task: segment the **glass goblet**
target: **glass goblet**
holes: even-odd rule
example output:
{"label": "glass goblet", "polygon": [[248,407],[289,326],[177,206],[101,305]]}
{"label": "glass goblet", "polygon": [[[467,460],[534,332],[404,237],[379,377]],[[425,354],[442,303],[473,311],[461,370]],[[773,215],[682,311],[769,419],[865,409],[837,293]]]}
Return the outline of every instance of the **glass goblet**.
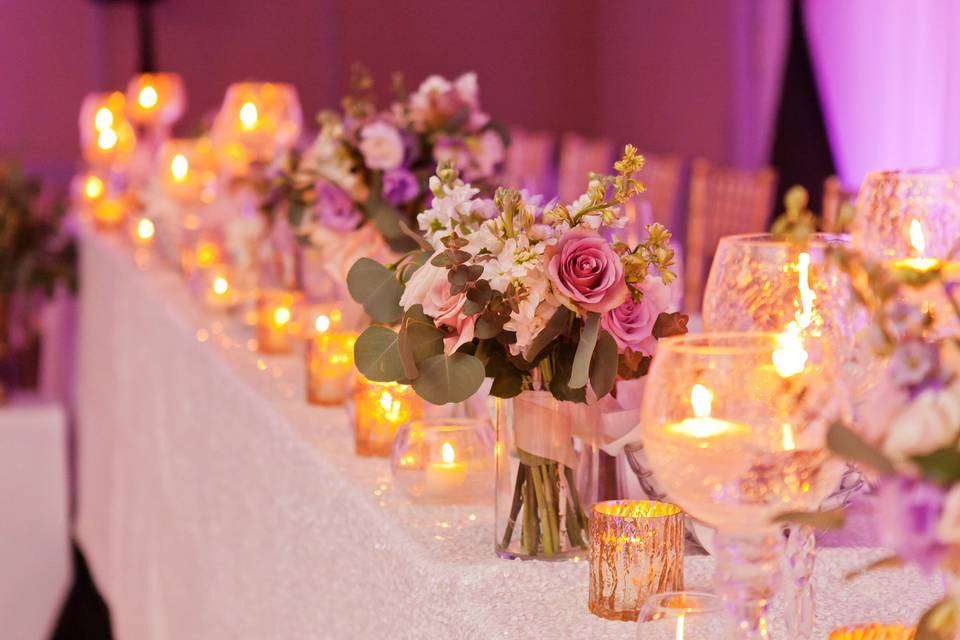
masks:
{"label": "glass goblet", "polygon": [[781,333],[716,333],[671,337],[661,341],[647,380],[641,424],[644,441],[654,474],[669,496],[692,516],[715,528],[715,585],[735,623],[735,637],[744,639],[767,638],[766,609],[779,584],[782,535],[774,518],[783,512],[814,509],[820,501],[830,459],[825,447],[825,430],[837,411],[829,369],[824,367],[815,340],[786,340]]}
{"label": "glass goblet", "polygon": [[652,595],[645,600],[638,619],[637,640],[710,640],[729,637],[729,619],[724,615],[722,599],[713,593],[689,591],[675,591]]}

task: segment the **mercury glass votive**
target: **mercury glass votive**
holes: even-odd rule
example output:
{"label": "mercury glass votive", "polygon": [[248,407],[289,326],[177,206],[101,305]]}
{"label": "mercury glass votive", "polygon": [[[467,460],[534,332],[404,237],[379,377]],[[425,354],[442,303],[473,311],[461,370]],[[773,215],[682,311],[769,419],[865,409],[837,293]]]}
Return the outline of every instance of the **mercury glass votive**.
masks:
{"label": "mercury glass votive", "polygon": [[100,230],[113,230],[119,228],[126,218],[128,211],[128,204],[123,198],[115,197],[104,197],[95,203],[93,209],[93,219],[95,227]]}
{"label": "mercury glass votive", "polygon": [[178,74],[166,72],[138,74],[131,78],[126,88],[126,113],[130,120],[136,124],[149,129],[167,131],[182,116],[186,105],[186,94],[182,79]]}
{"label": "mercury glass votive", "polygon": [[731,622],[724,612],[722,598],[712,593],[689,591],[673,591],[650,596],[645,600],[641,609],[637,629],[637,640],[716,640],[729,638]]}
{"label": "mercury glass votive", "polygon": [[590,549],[589,554],[590,575],[588,605],[590,611],[600,617],[618,620],[636,620],[645,598],[655,593],[683,589],[684,513],[674,504],[652,501],[609,501],[597,503],[591,511],[589,522]]}
{"label": "mercury glass votive", "polygon": [[352,398],[352,409],[355,439],[355,451],[358,456],[389,457],[398,428],[412,420],[421,418],[424,411],[423,401],[416,394],[412,387],[394,382],[373,382],[359,374]]}
{"label": "mercury glass votive", "polygon": [[829,634],[829,640],[912,640],[917,636],[915,627],[898,624],[868,623],[859,625],[835,629]]}
{"label": "mercury glass votive", "polygon": [[337,308],[325,305],[315,305],[305,314],[310,323],[305,329],[309,334],[306,343],[307,383],[307,401],[312,404],[331,406],[341,404],[347,399],[355,381],[354,348],[359,333],[344,329],[342,312]]}
{"label": "mercury glass votive", "polygon": [[460,504],[473,502],[492,497],[494,460],[493,456],[494,434],[488,421],[476,419],[440,419],[414,420],[398,429],[391,453],[391,470],[397,482],[413,502],[440,504]]}
{"label": "mercury glass votive", "polygon": [[280,289],[261,289],[257,292],[256,305],[257,321],[255,327],[255,335],[258,351],[267,354],[278,354],[289,353],[292,349],[293,339],[296,335],[294,319],[302,300],[301,293]]}

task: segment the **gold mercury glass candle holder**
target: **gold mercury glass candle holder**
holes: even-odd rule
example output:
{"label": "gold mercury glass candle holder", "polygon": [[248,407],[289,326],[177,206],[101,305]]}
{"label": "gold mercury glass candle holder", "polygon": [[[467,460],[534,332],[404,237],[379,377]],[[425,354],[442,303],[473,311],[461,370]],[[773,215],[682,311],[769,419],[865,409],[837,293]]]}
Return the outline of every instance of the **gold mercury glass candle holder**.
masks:
{"label": "gold mercury glass candle holder", "polygon": [[836,629],[829,634],[829,640],[913,640],[917,634],[914,627],[897,624],[868,623],[864,624]]}
{"label": "gold mercury glass candle holder", "polygon": [[398,430],[391,453],[391,471],[398,484],[412,501],[420,503],[445,504],[464,504],[492,497],[494,460],[493,454],[494,442],[493,430],[487,421],[478,419],[439,418],[413,421]]}
{"label": "gold mercury glass candle holder", "polygon": [[402,385],[395,382],[377,382],[371,381],[360,375],[354,390],[352,410],[355,436],[355,451],[358,456],[371,457],[389,457],[398,428],[412,420],[421,418],[423,414],[423,402],[409,385]]}
{"label": "gold mercury glass candle holder", "polygon": [[590,549],[589,554],[590,573],[588,607],[593,614],[608,619],[633,621],[637,620],[643,601],[650,595],[666,591],[676,591],[683,588],[684,515],[679,506],[653,501],[609,501],[596,504],[591,511],[589,522]]}
{"label": "gold mercury glass candle holder", "polygon": [[327,406],[341,405],[348,397],[355,381],[354,356],[354,347],[359,334],[345,330],[343,326],[343,315],[341,311],[328,305],[316,305],[307,311],[307,330],[312,332],[306,343],[307,383],[306,392],[308,403]]}
{"label": "gold mercury glass candle holder", "polygon": [[100,230],[113,230],[119,228],[123,223],[126,218],[128,211],[128,207],[127,203],[123,198],[117,197],[104,197],[95,204],[93,210],[93,219],[95,227]]}
{"label": "gold mercury glass candle holder", "polygon": [[256,307],[257,321],[255,327],[255,334],[258,352],[266,354],[280,354],[289,353],[292,349],[293,339],[296,335],[294,318],[303,296],[298,292],[276,289],[262,289],[257,292]]}

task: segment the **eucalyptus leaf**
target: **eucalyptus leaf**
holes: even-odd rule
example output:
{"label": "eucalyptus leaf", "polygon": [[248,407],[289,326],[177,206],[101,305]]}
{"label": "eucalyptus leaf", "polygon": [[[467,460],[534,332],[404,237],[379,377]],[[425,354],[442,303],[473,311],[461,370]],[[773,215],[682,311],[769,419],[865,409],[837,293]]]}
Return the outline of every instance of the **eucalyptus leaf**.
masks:
{"label": "eucalyptus leaf", "polygon": [[433,247],[424,239],[422,235],[418,233],[409,227],[404,220],[401,219],[398,224],[399,228],[403,233],[405,235],[415,242],[421,251],[433,252]]}
{"label": "eucalyptus leaf", "polygon": [[405,285],[416,272],[421,267],[433,256],[433,251],[421,251],[415,253],[412,258],[405,262],[398,270],[399,280]]}
{"label": "eucalyptus leaf", "polygon": [[929,454],[911,457],[912,461],[921,469],[923,476],[941,485],[950,486],[960,479],[960,451],[950,448],[941,448]]}
{"label": "eucalyptus leaf", "polygon": [[566,307],[560,306],[537,336],[533,340],[527,352],[526,357],[528,361],[533,362],[543,349],[553,341],[557,337],[566,331],[571,314],[570,310]]}
{"label": "eucalyptus leaf", "polygon": [[652,330],[652,334],[655,338],[659,339],[676,335],[682,335],[687,333],[687,328],[688,316],[678,312],[672,313],[662,313],[657,317]]}
{"label": "eucalyptus leaf", "polygon": [[358,338],[354,350],[355,363],[358,370],[371,381],[386,382],[394,381],[404,378],[404,370],[399,351],[399,337],[397,333],[385,327],[377,326],[368,327]]}
{"label": "eucalyptus leaf", "polygon": [[410,346],[414,359],[417,364],[432,356],[442,353],[444,349],[443,332],[436,327],[432,319],[424,313],[421,305],[415,305],[406,311],[403,322],[406,327]]}
{"label": "eucalyptus leaf", "polygon": [[348,290],[355,301],[362,305],[365,311],[374,321],[386,324],[396,323],[402,317],[402,309],[399,304],[403,289],[394,272],[370,258],[360,258],[353,265],[347,275]]}
{"label": "eucalyptus leaf", "polygon": [[886,456],[850,429],[839,423],[835,423],[830,426],[827,435],[827,443],[830,450],[839,455],[852,461],[861,463],[873,469],[882,475],[893,475],[895,471],[894,465]]}
{"label": "eucalyptus leaf", "polygon": [[416,393],[429,402],[438,405],[461,402],[473,395],[480,387],[485,377],[484,367],[480,360],[473,356],[463,353],[455,353],[448,355],[442,353],[426,359],[419,365],[420,376],[411,383]]}
{"label": "eucalyptus leaf", "polygon": [[782,513],[773,519],[773,523],[790,524],[795,524],[813,527],[819,529],[836,529],[843,526],[845,519],[845,513],[841,510],[832,510],[809,512],[798,511]]}
{"label": "eucalyptus leaf", "polygon": [[934,604],[922,615],[917,625],[915,640],[952,640],[957,626],[957,608],[952,598],[947,596]]}
{"label": "eucalyptus leaf", "polygon": [[478,319],[475,325],[475,333],[476,337],[482,340],[494,338],[501,332],[503,323],[498,323],[494,314],[483,314]]}
{"label": "eucalyptus leaf", "polygon": [[591,360],[589,374],[591,386],[598,399],[602,398],[613,390],[617,377],[619,359],[617,342],[607,331],[601,331]]}
{"label": "eucalyptus leaf", "polygon": [[597,342],[600,323],[600,314],[596,312],[589,312],[584,323],[575,357],[574,358],[568,385],[574,389],[585,387],[588,379],[590,362]]}

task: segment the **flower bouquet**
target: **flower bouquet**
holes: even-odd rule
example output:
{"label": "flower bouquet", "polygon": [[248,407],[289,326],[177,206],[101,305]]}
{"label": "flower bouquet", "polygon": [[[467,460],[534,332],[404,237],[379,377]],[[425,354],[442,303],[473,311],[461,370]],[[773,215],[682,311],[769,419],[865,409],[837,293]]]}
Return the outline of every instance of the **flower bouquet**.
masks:
{"label": "flower bouquet", "polygon": [[339,280],[356,257],[366,255],[386,257],[391,252],[403,252],[417,247],[406,231],[415,226],[415,215],[424,209],[431,194],[427,184],[440,162],[451,162],[466,179],[481,187],[496,176],[505,158],[506,135],[480,107],[476,74],[467,73],[452,81],[438,76],[429,76],[414,93],[407,95],[400,79],[395,79],[395,99],[388,109],[377,109],[368,72],[356,67],[350,94],[343,100],[342,111],[320,113],[320,132],[311,146],[300,155],[290,155],[263,207],[270,211],[284,209],[290,226],[302,244],[321,247]]}
{"label": "flower bouquet", "polygon": [[377,324],[367,329],[357,340],[355,356],[358,369],[371,380],[409,383],[420,396],[434,404],[462,402],[475,393],[486,378],[492,378],[491,394],[503,400],[498,406],[498,511],[497,546],[502,555],[555,557],[586,546],[586,520],[576,486],[577,452],[572,440],[596,425],[595,401],[611,393],[617,380],[645,375],[657,337],[685,332],[686,316],[661,312],[662,291],[673,279],[669,231],[657,224],[647,226],[648,240],[632,248],[618,239],[626,222],[620,206],[644,188],[634,176],[644,163],[633,147],[628,145],[612,176],[591,176],[588,191],[571,204],[544,201],[523,191],[498,189],[493,198],[485,198],[446,163],[428,183],[434,199],[417,217],[420,248],[385,266],[365,257],[355,262],[348,275],[349,292]]}

